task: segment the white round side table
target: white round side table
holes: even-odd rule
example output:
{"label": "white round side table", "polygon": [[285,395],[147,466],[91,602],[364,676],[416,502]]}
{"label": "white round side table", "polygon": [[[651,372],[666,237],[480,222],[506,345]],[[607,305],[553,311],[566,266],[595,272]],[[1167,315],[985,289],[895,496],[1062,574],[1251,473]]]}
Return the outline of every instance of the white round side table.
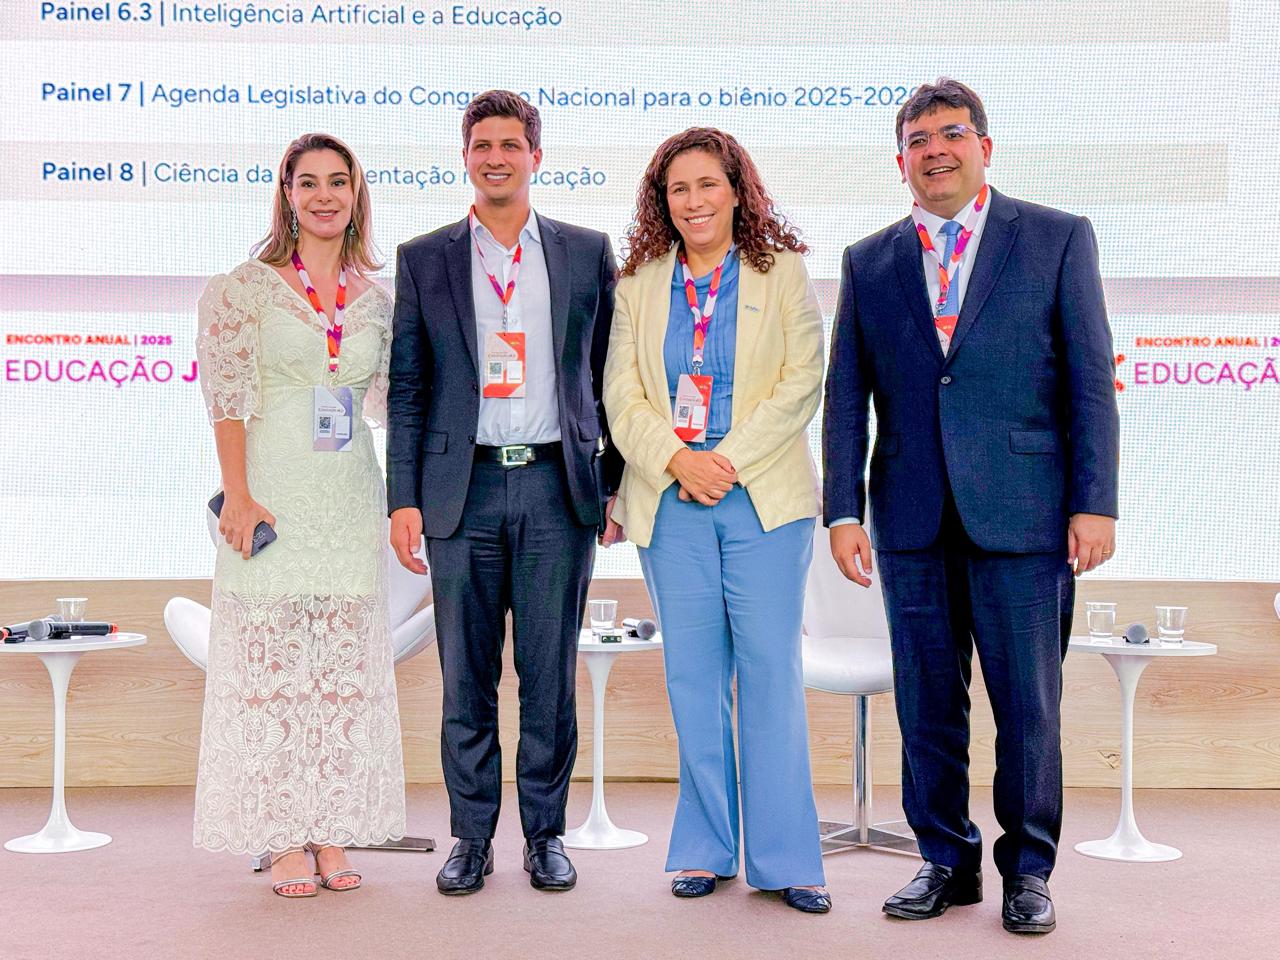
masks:
{"label": "white round side table", "polygon": [[600,850],[621,849],[638,846],[647,842],[647,836],[641,832],[619,828],[613,824],[607,812],[604,795],[604,703],[608,677],[615,659],[619,654],[662,649],[661,633],[648,640],[625,638],[620,642],[603,643],[595,639],[590,629],[583,629],[580,634],[578,649],[586,663],[592,680],[593,704],[592,804],[587,820],[578,827],[564,833],[563,844],[570,848]]}
{"label": "white round side table", "polygon": [[1120,684],[1122,708],[1122,802],[1118,824],[1109,838],[1078,843],[1074,848],[1081,854],[1094,858],[1132,862],[1164,862],[1178,859],[1183,855],[1177,848],[1148,841],[1139,830],[1133,811],[1132,760],[1133,748],[1133,714],[1135,695],[1140,676],[1153,659],[1160,657],[1176,658],[1213,655],[1218,651],[1215,644],[1192,641],[1165,643],[1154,637],[1146,644],[1128,644],[1123,637],[1095,638],[1086,636],[1070,638],[1069,650],[1102,654],[1114,671]]}
{"label": "white round side table", "polygon": [[54,721],[54,738],[53,785],[51,809],[48,819],[41,831],[5,842],[5,850],[22,853],[61,853],[93,849],[110,843],[112,838],[106,834],[78,830],[69,820],[65,803],[65,738],[66,696],[72,671],[81,655],[88,652],[137,646],[146,643],[145,635],[134,633],[118,633],[103,637],[76,637],[63,641],[27,641],[19,643],[0,643],[0,655],[32,654],[39,657],[48,671],[53,691]]}

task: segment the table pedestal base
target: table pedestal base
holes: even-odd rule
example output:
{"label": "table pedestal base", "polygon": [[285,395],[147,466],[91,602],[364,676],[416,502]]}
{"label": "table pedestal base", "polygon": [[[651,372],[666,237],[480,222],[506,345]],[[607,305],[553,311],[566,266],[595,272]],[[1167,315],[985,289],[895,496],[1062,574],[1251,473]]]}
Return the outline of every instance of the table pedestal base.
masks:
{"label": "table pedestal base", "polygon": [[81,652],[48,652],[38,654],[48,671],[53,691],[54,707],[54,746],[53,787],[50,813],[46,823],[40,832],[13,839],[4,844],[5,849],[13,852],[33,854],[51,854],[81,851],[97,848],[110,843],[112,839],[109,835],[78,830],[71,822],[67,814],[65,799],[65,740],[66,700],[70,677]]}
{"label": "table pedestal base", "polygon": [[1132,774],[1134,701],[1139,678],[1153,657],[1133,654],[1119,655],[1103,655],[1115,672],[1121,688],[1122,714],[1122,787],[1120,816],[1113,834],[1107,839],[1081,842],[1074,847],[1077,852],[1093,858],[1130,862],[1164,862],[1178,859],[1183,855],[1177,848],[1149,842],[1139,830],[1134,813]]}
{"label": "table pedestal base", "polygon": [[603,816],[598,818],[593,815],[579,827],[566,832],[563,837],[564,845],[569,848],[599,850],[625,849],[645,844],[649,838],[644,833],[616,827],[608,817],[607,812],[602,811]]}
{"label": "table pedestal base", "polygon": [[1133,862],[1165,862],[1182,858],[1182,852],[1175,847],[1151,842],[1144,837],[1134,823],[1129,830],[1122,823],[1108,839],[1086,841],[1076,844],[1075,849],[1080,854],[1099,859]]}
{"label": "table pedestal base", "polygon": [[67,821],[56,823],[51,821],[38,833],[16,838],[5,843],[4,848],[9,851],[18,853],[43,854],[73,852],[94,849],[111,843],[112,838],[106,834],[79,830]]}
{"label": "table pedestal base", "polygon": [[1135,862],[1165,862],[1182,858],[1182,852],[1177,848],[1147,841],[1139,836],[1139,843],[1135,844],[1123,841],[1113,836],[1105,840],[1096,840],[1083,842],[1076,845],[1074,850],[1083,855],[1099,859]]}
{"label": "table pedestal base", "polygon": [[609,817],[604,800],[604,700],[608,677],[615,654],[611,652],[589,652],[583,654],[592,680],[593,698],[593,766],[592,804],[587,820],[580,826],[565,833],[562,839],[565,846],[574,849],[607,850],[631,848],[645,844],[649,838],[641,832],[616,827]]}

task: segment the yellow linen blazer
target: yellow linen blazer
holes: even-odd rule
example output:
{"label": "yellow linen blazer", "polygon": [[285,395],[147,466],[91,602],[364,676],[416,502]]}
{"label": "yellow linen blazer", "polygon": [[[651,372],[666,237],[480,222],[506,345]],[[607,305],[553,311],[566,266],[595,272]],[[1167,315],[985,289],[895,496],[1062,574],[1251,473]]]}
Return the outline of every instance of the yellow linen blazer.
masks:
{"label": "yellow linen blazer", "polygon": [[[773,268],[762,275],[745,262],[740,263],[731,428],[715,449],[733,464],[765,531],[819,513],[818,482],[806,432],[818,406],[823,374],[823,329],[818,301],[800,254],[775,251]],[[664,257],[650,262],[618,282],[604,381],[604,400],[611,436],[626,462],[613,518],[623,525],[627,537],[641,547],[649,546],[660,497],[674,479],[665,467],[684,444],[674,433],[663,351],[670,309],[670,286],[677,259],[675,246]]]}

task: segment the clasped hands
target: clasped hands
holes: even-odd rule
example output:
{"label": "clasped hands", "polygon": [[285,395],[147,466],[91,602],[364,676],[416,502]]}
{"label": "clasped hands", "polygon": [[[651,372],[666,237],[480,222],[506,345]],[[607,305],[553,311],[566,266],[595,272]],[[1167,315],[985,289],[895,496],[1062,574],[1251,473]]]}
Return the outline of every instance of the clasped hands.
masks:
{"label": "clasped hands", "polygon": [[738,480],[736,469],[726,457],[714,451],[695,451],[684,447],[671,458],[666,468],[676,479],[679,484],[678,497],[685,502],[694,500],[706,506],[716,506]]}

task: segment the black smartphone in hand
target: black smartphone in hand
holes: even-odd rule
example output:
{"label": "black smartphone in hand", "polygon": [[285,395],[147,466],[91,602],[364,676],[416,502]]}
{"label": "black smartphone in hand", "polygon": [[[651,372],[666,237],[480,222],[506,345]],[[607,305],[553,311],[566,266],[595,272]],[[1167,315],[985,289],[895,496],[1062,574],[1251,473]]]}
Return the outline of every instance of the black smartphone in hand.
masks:
{"label": "black smartphone in hand", "polygon": [[[266,521],[260,521],[254,532],[250,554],[251,558],[278,538],[274,530]],[[215,517],[219,517],[224,501],[224,491],[219,491],[208,503],[208,507]]]}

